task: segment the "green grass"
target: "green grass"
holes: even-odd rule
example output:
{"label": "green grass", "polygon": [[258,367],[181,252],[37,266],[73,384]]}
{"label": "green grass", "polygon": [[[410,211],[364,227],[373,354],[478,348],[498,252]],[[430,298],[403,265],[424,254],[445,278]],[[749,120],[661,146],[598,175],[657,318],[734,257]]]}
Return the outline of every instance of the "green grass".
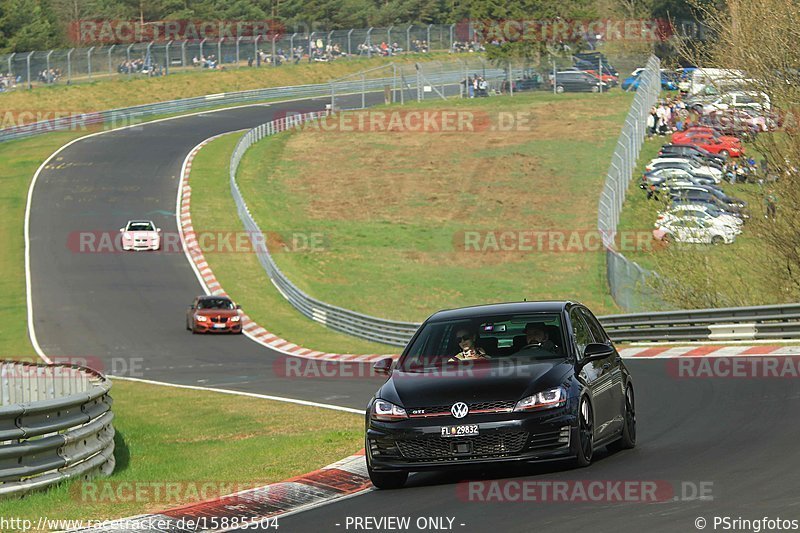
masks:
{"label": "green grass", "polygon": [[[273,286],[254,254],[250,253],[209,252],[203,254],[221,285],[243,308],[252,319],[273,333],[290,341],[312,349],[341,353],[392,353],[396,348],[360,340],[331,330],[303,316],[287,302]],[[244,232],[239,217],[230,215],[237,210],[230,193],[228,173],[230,155],[241,134],[231,134],[211,142],[200,151],[193,162],[190,180],[192,191],[191,213],[193,226],[196,232]]]}
{"label": "green grass", "polygon": [[417,61],[448,60],[451,56],[446,53],[413,54],[390,58],[356,58],[325,63],[312,63],[302,62],[297,65],[284,65],[278,68],[270,67],[230,69],[223,71],[211,71],[204,69],[176,73],[168,76],[154,78],[121,75],[88,83],[68,85],[62,84],[40,87],[29,90],[19,89],[0,94],[0,108],[7,111],[50,112],[84,112],[104,110],[190,97],[262,88],[322,83],[360,71],[394,62],[400,64],[412,64]]}
{"label": "green grass", "polygon": [[320,233],[325,236],[325,250],[317,253],[280,253],[274,258],[280,267],[301,289],[321,300],[374,315],[401,320],[421,320],[438,309],[486,302],[568,298],[579,299],[601,314],[618,311],[608,292],[602,252],[516,252],[486,253],[464,251],[459,236],[467,230],[550,230],[582,233],[596,230],[597,203],[618,132],[629,107],[632,95],[615,92],[601,95],[555,95],[544,93],[447,102],[433,101],[406,108],[457,109],[491,113],[500,111],[533,113],[531,131],[466,133],[331,133],[309,130],[280,135],[263,141],[250,150],[239,168],[239,184],[253,214],[264,231]]}
{"label": "green grass", "polygon": [[[0,501],[0,516],[27,518],[36,521],[40,516],[63,519],[107,519],[163,510],[181,503],[192,503],[191,491],[207,481],[213,487],[221,487],[223,483],[241,489],[278,481],[325,466],[358,450],[363,436],[363,421],[361,416],[325,410],[324,415],[316,408],[201,391],[185,390],[115,380],[113,389],[116,437],[116,469],[112,476],[87,482],[78,480],[60,485],[44,493],[33,493],[23,498]],[[146,487],[171,482],[195,482],[180,486],[182,494],[190,500],[174,501],[152,495],[121,502],[130,492],[108,492],[109,487],[132,486]]]}

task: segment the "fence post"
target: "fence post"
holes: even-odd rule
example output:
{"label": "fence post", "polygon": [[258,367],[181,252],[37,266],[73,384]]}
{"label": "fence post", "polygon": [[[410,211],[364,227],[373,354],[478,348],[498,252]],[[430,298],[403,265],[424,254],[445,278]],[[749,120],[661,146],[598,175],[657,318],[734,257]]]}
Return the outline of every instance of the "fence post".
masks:
{"label": "fence post", "polygon": [[205,60],[204,54],[204,44],[207,39],[208,38],[204,38],[200,41],[199,45],[200,59],[201,63]]}
{"label": "fence post", "polygon": [[352,56],[351,38],[352,32],[353,34],[354,29],[350,29],[348,32],[347,37],[348,44],[347,45],[348,52],[348,56]]}
{"label": "fence post", "polygon": [[373,29],[371,26],[367,31],[367,38],[366,43],[368,47],[368,58],[371,58],[372,54],[372,50],[371,33]]}
{"label": "fence post", "polygon": [[134,45],[134,43],[132,43],[127,47],[126,51],[127,63],[127,73],[129,77],[130,77],[132,69],[131,60],[131,50]]}
{"label": "fence post", "polygon": [[27,72],[27,76],[28,90],[32,89],[31,76],[31,65],[30,60],[32,56],[35,52],[31,52],[26,56]]}
{"label": "fence post", "polygon": [[243,36],[239,36],[236,38],[235,47],[235,59],[237,68],[241,67],[240,66],[240,44],[242,37]]}
{"label": "fence post", "polygon": [[67,56],[67,65],[68,77],[67,84],[70,85],[71,83],[71,56],[74,50],[74,48],[73,48],[68,51]]}
{"label": "fence post", "polygon": [[149,66],[148,73],[148,77],[152,77],[153,65],[153,59],[152,55],[151,50],[153,43],[152,41],[147,44],[146,51],[146,58],[149,58],[150,65]]}
{"label": "fence post", "polygon": [[261,37],[261,35],[257,35],[254,40],[254,54],[253,59],[256,63],[259,67],[260,65],[260,60],[258,57],[258,42]]}
{"label": "fence post", "polygon": [[430,52],[431,48],[431,36],[430,38],[431,33],[431,29],[433,25],[434,24],[429,24],[427,28],[426,37],[426,43],[428,47],[428,51]]}
{"label": "fence post", "polygon": [[92,63],[91,65],[92,57],[92,53],[95,48],[94,45],[87,50],[87,69],[88,79],[92,80],[91,79],[92,75]]}
{"label": "fence post", "polygon": [[290,61],[294,61],[294,53],[295,55],[294,46],[294,41],[295,37],[297,34],[295,31],[290,37]]}
{"label": "fence post", "polygon": [[276,59],[276,43],[277,35],[273,35],[271,44],[272,52],[272,64],[273,68],[278,66]]}
{"label": "fence post", "polygon": [[454,45],[454,32],[455,24],[451,24],[449,28],[449,40],[450,38],[449,50],[453,51]]}
{"label": "fence post", "polygon": [[413,25],[409,25],[407,29],[406,30],[406,39],[407,43],[406,52],[409,53],[411,52],[411,43],[410,32],[413,27]]}
{"label": "fence post", "polygon": [[225,39],[226,38],[222,37],[218,39],[217,46],[217,65],[221,65],[223,61],[222,51],[221,49],[222,43]]}
{"label": "fence post", "polygon": [[174,41],[170,40],[166,43],[165,50],[165,75],[168,76],[169,74],[169,68],[171,61],[169,50],[171,45]]}
{"label": "fence post", "polygon": [[110,47],[107,54],[107,60],[108,64],[109,76],[113,76],[113,68],[111,55],[113,50],[116,46],[116,44]]}
{"label": "fence post", "polygon": [[362,87],[362,91],[361,95],[362,97],[362,104],[361,108],[363,109],[366,107],[365,104],[365,97],[366,89],[365,74],[361,74]]}
{"label": "fence post", "polygon": [[12,63],[13,57],[17,54],[15,53],[11,53],[8,58],[7,60],[8,64],[8,73],[13,75]]}
{"label": "fence post", "polygon": [[314,36],[316,32],[311,32],[309,36],[308,43],[308,47],[309,61],[310,63],[313,59],[312,48],[314,46],[313,39]]}
{"label": "fence post", "polygon": [[50,70],[50,58],[54,50],[51,50],[47,53],[46,60],[47,76],[49,76]]}
{"label": "fence post", "polygon": [[186,67],[187,62],[186,53],[186,46],[187,42],[188,41],[184,40],[181,43],[181,65],[182,67]]}
{"label": "fence post", "polygon": [[392,45],[391,38],[391,31],[393,27],[391,24],[387,30],[387,40],[388,40],[387,44],[391,50]]}

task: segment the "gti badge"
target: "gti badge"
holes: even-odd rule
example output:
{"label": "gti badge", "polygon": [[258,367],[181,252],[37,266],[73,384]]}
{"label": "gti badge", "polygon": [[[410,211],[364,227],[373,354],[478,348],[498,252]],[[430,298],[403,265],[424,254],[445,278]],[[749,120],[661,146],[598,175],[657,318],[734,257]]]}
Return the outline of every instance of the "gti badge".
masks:
{"label": "gti badge", "polygon": [[468,414],[469,410],[467,404],[460,402],[456,402],[451,408],[451,412],[454,417],[459,419],[464,417]]}

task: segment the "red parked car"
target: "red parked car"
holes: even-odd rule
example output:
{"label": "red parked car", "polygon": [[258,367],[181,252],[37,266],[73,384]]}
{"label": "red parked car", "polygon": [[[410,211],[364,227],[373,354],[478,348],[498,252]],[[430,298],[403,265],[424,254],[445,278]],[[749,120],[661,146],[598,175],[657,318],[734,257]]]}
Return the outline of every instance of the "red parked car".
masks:
{"label": "red parked car", "polygon": [[702,148],[714,154],[720,155],[724,157],[739,157],[744,153],[744,149],[739,138],[730,136],[723,135],[714,128],[703,126],[695,126],[685,131],[673,133],[673,143],[690,144]]}

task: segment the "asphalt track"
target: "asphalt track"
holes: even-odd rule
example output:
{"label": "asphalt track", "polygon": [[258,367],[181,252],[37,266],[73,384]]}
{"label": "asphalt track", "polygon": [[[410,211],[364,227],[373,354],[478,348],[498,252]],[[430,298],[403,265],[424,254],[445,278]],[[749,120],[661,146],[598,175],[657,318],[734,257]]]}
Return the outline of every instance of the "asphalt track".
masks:
{"label": "asphalt track", "polygon": [[[695,518],[706,517],[710,531],[714,514],[757,519],[762,517],[800,519],[800,460],[796,451],[800,438],[800,388],[795,379],[677,379],[668,371],[669,360],[629,361],[636,382],[639,443],[635,450],[599,457],[588,469],[570,470],[559,463],[483,472],[414,475],[402,491],[377,491],[280,519],[280,531],[366,531],[347,526],[347,517],[454,517],[454,531],[696,531]],[[182,328],[185,307],[201,289],[183,253],[96,254],[75,252],[68,245],[70,233],[82,231],[117,231],[129,218],[150,217],[167,232],[176,232],[174,211],[180,165],[191,148],[211,135],[261,124],[283,110],[304,111],[324,108],[325,99],[211,112],[88,138],[69,147],[41,173],[31,201],[31,275],[35,330],[41,347],[49,355],[96,357],[108,371],[156,380],[253,392],[362,408],[379,385],[375,379],[285,379],[274,368],[283,357],[241,336],[219,337],[194,336]],[[523,502],[483,503],[458,496],[456,481],[463,479],[492,479],[496,477],[520,480],[637,480],[666,482],[680,490],[680,483],[712,483],[713,500],[661,501],[654,503],[567,503]]]}

